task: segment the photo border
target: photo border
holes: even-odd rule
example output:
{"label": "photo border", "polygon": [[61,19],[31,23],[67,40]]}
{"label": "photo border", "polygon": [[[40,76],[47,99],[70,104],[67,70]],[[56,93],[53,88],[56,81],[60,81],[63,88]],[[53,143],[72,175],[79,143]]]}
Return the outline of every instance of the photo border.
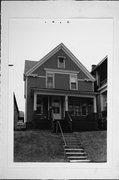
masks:
{"label": "photo border", "polygon": [[[115,178],[119,177],[119,168],[118,164],[119,162],[117,156],[119,152],[118,145],[116,139],[119,135],[118,128],[119,123],[117,117],[119,104],[115,96],[118,91],[118,83],[115,82],[115,78],[118,74],[118,65],[119,54],[118,50],[119,46],[119,2],[73,2],[29,2],[31,1],[23,2],[15,2],[3,1],[2,4],[2,9],[1,13],[2,17],[2,60],[1,67],[2,65],[1,73],[2,89],[1,93],[2,107],[2,123],[1,121],[2,129],[2,154],[1,158],[2,166],[2,178],[33,178],[53,178],[57,179],[66,178],[106,178]],[[109,155],[107,159],[107,163],[82,163],[84,164],[70,163],[15,163],[12,161],[13,157],[13,121],[10,120],[13,119],[13,100],[13,96],[11,96],[13,92],[13,82],[11,78],[13,74],[12,70],[12,66],[8,66],[13,63],[12,60],[9,60],[9,23],[12,18],[31,18],[52,19],[50,20],[59,19],[68,19],[66,20],[75,19],[113,19],[113,28],[114,32],[113,37],[113,56],[108,58],[111,63],[109,63],[108,74],[108,113],[108,121],[109,119],[107,130],[108,142],[107,147],[108,151],[107,154]],[[53,11],[55,6],[55,12]],[[117,87],[115,90],[115,86]]]}

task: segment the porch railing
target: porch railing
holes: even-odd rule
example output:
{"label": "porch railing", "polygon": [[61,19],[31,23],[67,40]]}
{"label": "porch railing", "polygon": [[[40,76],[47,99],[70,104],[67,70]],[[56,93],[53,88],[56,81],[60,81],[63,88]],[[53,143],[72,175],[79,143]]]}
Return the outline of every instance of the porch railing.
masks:
{"label": "porch railing", "polygon": [[59,121],[57,121],[56,128],[56,133],[58,133],[58,127],[59,127],[61,134],[64,144],[65,148],[67,145],[67,144],[62,130],[61,125]]}

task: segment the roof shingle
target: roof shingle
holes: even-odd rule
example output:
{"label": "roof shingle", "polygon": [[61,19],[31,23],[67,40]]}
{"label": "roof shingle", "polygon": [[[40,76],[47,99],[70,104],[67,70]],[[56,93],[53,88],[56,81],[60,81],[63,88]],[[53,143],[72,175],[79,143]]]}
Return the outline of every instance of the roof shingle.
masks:
{"label": "roof shingle", "polygon": [[39,62],[37,61],[25,60],[25,65],[24,74],[25,74],[33,67]]}

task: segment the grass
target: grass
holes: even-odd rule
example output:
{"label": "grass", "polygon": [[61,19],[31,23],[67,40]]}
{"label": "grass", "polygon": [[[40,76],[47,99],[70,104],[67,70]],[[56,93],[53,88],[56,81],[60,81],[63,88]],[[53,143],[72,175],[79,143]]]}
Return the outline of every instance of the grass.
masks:
{"label": "grass", "polygon": [[63,162],[65,161],[64,157],[64,153],[62,144],[61,140],[57,135],[52,133],[49,131],[34,131],[30,130],[32,131],[15,131],[14,136],[14,162]]}
{"label": "grass", "polygon": [[[64,152],[63,148],[62,141],[59,136],[46,130],[47,131],[34,131],[30,130],[32,131],[15,131],[14,136],[14,162],[66,162],[66,160],[64,157]],[[106,153],[107,148],[106,144],[107,140],[107,135],[106,131],[88,131],[86,132],[75,132],[76,135],[79,140],[88,154],[89,159],[93,162],[106,162],[107,154]]]}
{"label": "grass", "polygon": [[83,146],[85,150],[88,154],[89,159],[93,162],[106,162],[107,160],[107,132],[105,131],[90,131],[88,132],[84,132],[76,133],[78,139],[80,139],[81,143]]}

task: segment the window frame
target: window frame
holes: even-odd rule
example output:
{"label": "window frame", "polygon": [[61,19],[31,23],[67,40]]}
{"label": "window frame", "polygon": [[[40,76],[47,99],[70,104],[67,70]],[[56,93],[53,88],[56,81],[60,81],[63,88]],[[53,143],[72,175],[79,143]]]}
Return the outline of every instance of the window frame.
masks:
{"label": "window frame", "polygon": [[[77,74],[70,74],[70,90],[78,90],[78,83]],[[77,78],[76,79],[76,88],[74,89],[73,87],[72,89],[71,82],[72,84],[71,79],[73,77]]]}
{"label": "window frame", "polygon": [[[58,68],[61,69],[65,69],[65,61],[66,57],[62,56],[58,56]],[[60,67],[59,59],[60,60],[59,58],[63,58],[64,62],[64,67]]]}
{"label": "window frame", "polygon": [[[48,72],[46,74],[46,88],[50,89],[55,88],[54,83],[54,73]],[[48,87],[48,76],[51,75],[52,75],[53,79],[53,87],[52,88]]]}

